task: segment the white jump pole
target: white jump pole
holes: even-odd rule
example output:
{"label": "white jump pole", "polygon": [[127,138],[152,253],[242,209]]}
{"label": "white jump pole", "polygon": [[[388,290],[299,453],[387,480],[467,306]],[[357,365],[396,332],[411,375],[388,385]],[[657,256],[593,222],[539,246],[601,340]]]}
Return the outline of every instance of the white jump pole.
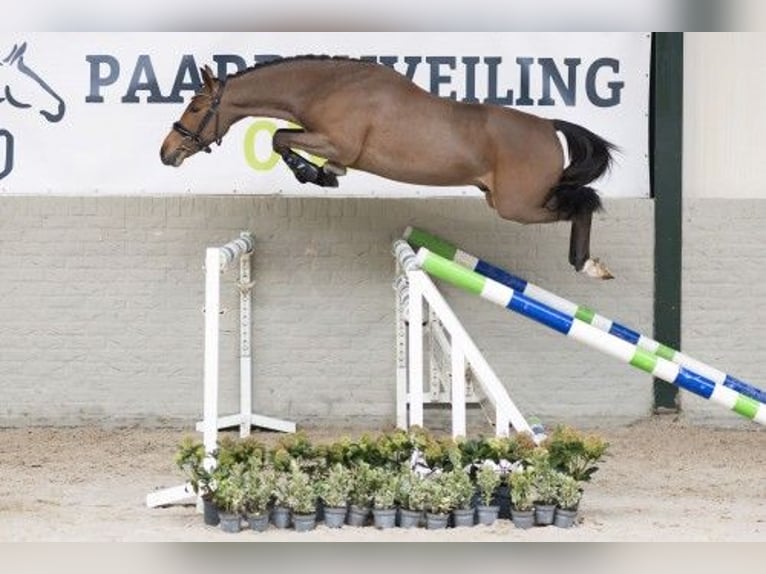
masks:
{"label": "white jump pole", "polygon": [[[400,318],[404,319],[401,314],[406,314],[407,320],[406,335],[406,381],[402,384],[402,376],[397,379],[397,391],[406,390],[407,392],[397,397],[398,410],[397,417],[400,428],[407,428],[412,425],[423,427],[423,405],[424,401],[423,390],[424,379],[423,374],[423,303],[422,286],[412,274],[425,274],[415,266],[415,256],[411,249],[404,251],[395,247],[394,251],[398,265],[403,273],[402,279],[403,283],[397,284],[397,306],[400,310]],[[409,403],[409,412],[407,412],[407,403]]]}
{"label": "white jump pole", "polygon": [[409,396],[410,407],[408,424],[423,427],[423,405],[424,401],[423,392],[424,379],[423,374],[423,330],[422,285],[408,273],[409,282],[408,337],[408,352],[409,362],[408,366]]}
{"label": "white jump pole", "polygon": [[252,414],[252,380],[252,320],[251,316],[252,306],[252,296],[253,284],[251,280],[252,251],[240,258],[240,281],[239,285],[240,299],[240,410],[242,417],[240,424],[240,437],[248,436],[253,425]]}
{"label": "white jump pole", "polygon": [[402,273],[398,273],[394,286],[395,291],[396,327],[395,335],[396,339],[396,427],[402,429],[408,429],[408,411],[407,388],[408,366],[407,335],[406,323],[405,319],[409,302],[409,290],[406,276]]}
{"label": "white jump pole", "polygon": [[467,436],[466,427],[466,399],[465,356],[461,349],[452,346],[451,357],[451,377],[452,431],[453,437],[463,436]]}
{"label": "white jump pole", "polygon": [[219,325],[220,303],[220,274],[222,265],[219,248],[214,247],[206,249],[205,268],[206,272],[205,293],[205,320],[203,378],[203,416],[202,425],[203,441],[207,455],[206,466],[209,470],[213,463],[211,456],[216,447],[218,428],[217,424],[218,414],[219,379]]}

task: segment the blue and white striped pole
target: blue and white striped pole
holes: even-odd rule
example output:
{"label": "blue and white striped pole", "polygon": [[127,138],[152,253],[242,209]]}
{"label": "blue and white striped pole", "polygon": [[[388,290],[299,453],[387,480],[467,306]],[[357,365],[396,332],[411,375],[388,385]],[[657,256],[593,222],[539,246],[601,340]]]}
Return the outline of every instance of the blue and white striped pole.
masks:
{"label": "blue and white striped pole", "polygon": [[591,325],[663,358],[679,364],[703,377],[713,381],[761,403],[766,403],[766,392],[741,380],[665,345],[630,328],[601,315],[588,308],[565,299],[502,269],[461,250],[452,244],[432,234],[416,228],[409,227],[405,230],[404,238],[416,248],[424,247],[445,258],[509,287],[554,309]]}
{"label": "blue and white striped pole", "polygon": [[564,313],[509,287],[429,251],[425,248],[419,248],[415,262],[424,270],[435,277],[522,315],[657,377],[704,398],[720,404],[753,421],[766,425],[766,406],[726,386],[719,384],[680,365],[615,336],[577,318]]}

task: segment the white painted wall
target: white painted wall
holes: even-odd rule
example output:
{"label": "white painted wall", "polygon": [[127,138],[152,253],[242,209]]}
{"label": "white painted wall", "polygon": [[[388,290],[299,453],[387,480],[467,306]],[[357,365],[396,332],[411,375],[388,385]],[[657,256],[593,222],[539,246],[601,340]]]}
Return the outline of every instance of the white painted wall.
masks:
{"label": "white painted wall", "polygon": [[[502,221],[481,198],[412,200],[239,197],[202,198],[39,198],[0,198],[0,426],[38,424],[192,424],[201,413],[204,262],[205,246],[223,244],[247,228],[255,233],[254,362],[256,411],[306,425],[386,427],[395,424],[394,267],[391,244],[409,223],[437,232],[472,252],[643,331],[651,330],[652,242],[652,203],[647,200],[611,200],[594,225],[593,252],[606,260],[618,279],[599,283],[575,273],[567,262],[569,225],[528,226]],[[538,415],[545,421],[587,425],[629,422],[646,416],[651,410],[651,377],[549,330],[464,293],[445,288],[446,296],[524,413]],[[236,409],[236,291],[231,275],[222,284],[223,306],[231,310],[222,317],[222,411]]]}
{"label": "white painted wall", "polygon": [[[766,388],[762,363],[766,350],[766,327],[760,310],[766,297],[766,192],[766,109],[762,97],[766,90],[766,33],[686,33],[685,38],[684,133],[684,189],[682,345],[685,352],[762,388]],[[739,417],[684,392],[681,397],[684,414],[693,420],[718,425],[740,424]]]}
{"label": "white painted wall", "polygon": [[707,198],[766,198],[766,106],[763,101],[766,90],[766,33],[686,33],[684,43],[684,195],[686,199]]}

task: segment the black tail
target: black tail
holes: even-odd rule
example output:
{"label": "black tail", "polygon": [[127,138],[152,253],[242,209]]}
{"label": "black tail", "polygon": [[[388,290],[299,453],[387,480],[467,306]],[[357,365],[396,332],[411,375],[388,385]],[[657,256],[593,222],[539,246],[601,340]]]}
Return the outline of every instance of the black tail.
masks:
{"label": "black tail", "polygon": [[554,128],[564,134],[569,148],[570,163],[563,173],[559,183],[551,191],[549,204],[559,215],[561,219],[569,219],[581,213],[591,213],[602,208],[601,200],[596,191],[586,185],[602,176],[611,166],[613,160],[612,152],[617,150],[616,146],[585,128],[579,125],[561,120],[553,120]]}

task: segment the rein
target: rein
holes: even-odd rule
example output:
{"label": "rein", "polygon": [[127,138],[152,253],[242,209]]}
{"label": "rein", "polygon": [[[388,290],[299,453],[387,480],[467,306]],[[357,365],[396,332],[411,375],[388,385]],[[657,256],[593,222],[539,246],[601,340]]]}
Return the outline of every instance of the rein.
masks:
{"label": "rein", "polygon": [[220,146],[222,138],[219,134],[219,121],[218,110],[226,84],[226,80],[222,80],[214,96],[211,105],[202,119],[195,133],[184,126],[178,121],[173,124],[172,129],[185,138],[191,140],[197,147],[197,149],[211,154],[210,144],[202,141],[201,136],[209,123],[215,117],[214,142]]}

